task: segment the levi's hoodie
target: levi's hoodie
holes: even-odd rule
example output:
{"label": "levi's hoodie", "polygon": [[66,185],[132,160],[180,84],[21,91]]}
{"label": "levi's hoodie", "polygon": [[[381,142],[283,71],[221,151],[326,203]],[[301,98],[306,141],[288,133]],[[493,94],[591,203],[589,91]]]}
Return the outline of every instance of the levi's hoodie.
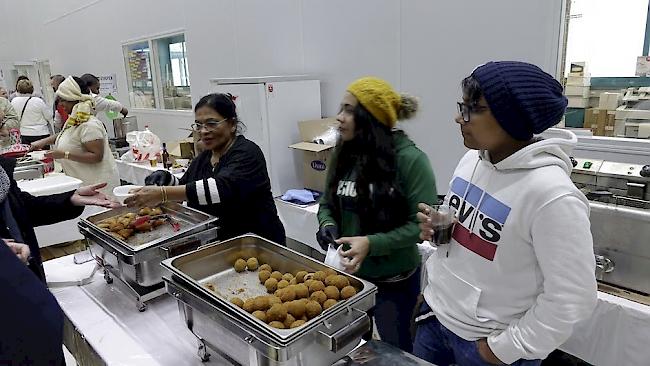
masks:
{"label": "levi's hoodie", "polygon": [[567,340],[577,322],[590,316],[596,303],[597,294],[593,245],[590,227],[588,201],[569,179],[572,166],[569,155],[578,140],[572,132],[563,130],[563,137],[538,140],[495,164],[491,163],[488,152],[474,150],[467,152],[456,168],[445,202],[457,209],[458,222],[455,226],[451,243],[440,247],[427,262],[428,282],[424,292],[426,300],[441,324],[462,338],[471,341],[486,337],[491,349],[500,360],[509,364],[521,359],[542,359]]}

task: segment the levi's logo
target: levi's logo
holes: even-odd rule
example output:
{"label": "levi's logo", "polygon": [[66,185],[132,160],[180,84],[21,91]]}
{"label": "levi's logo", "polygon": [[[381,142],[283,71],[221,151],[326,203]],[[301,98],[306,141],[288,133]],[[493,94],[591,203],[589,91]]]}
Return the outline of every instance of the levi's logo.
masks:
{"label": "levi's logo", "polygon": [[[451,185],[451,194],[448,204],[457,210],[459,224],[455,226],[453,237],[459,244],[488,260],[493,261],[505,222],[510,213],[511,208],[485,192],[480,188],[459,177],[455,177]],[[472,225],[478,229],[478,235],[471,232]],[[467,190],[466,200],[461,199]]]}

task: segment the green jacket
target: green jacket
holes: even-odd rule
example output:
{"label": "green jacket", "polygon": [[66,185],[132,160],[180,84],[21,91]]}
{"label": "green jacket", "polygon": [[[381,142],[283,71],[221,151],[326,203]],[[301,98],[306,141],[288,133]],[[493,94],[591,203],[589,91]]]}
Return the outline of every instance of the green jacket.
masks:
{"label": "green jacket", "polygon": [[[370,252],[363,262],[357,275],[361,277],[371,279],[388,278],[414,269],[420,265],[420,257],[416,244],[420,242],[418,222],[416,216],[418,211],[417,206],[420,202],[431,204],[437,201],[437,195],[434,176],[428,157],[402,132],[393,133],[397,155],[397,179],[408,205],[408,222],[387,232],[380,232],[367,235],[370,243]],[[329,188],[335,169],[337,157],[335,152],[331,158],[328,170],[326,188],[321,200],[318,215],[319,223],[321,227],[328,224],[334,224],[338,226],[341,236],[346,237],[361,235],[361,219],[356,211],[346,208],[339,194],[335,196],[339,200],[339,204],[335,206],[328,202]],[[354,183],[346,180],[354,180],[354,176],[349,175],[345,181],[339,182],[339,190],[343,196],[350,185],[354,191]],[[333,207],[341,207],[341,211],[335,216],[332,211]],[[335,217],[340,217],[341,222],[337,222]],[[357,196],[355,190],[351,197]]]}

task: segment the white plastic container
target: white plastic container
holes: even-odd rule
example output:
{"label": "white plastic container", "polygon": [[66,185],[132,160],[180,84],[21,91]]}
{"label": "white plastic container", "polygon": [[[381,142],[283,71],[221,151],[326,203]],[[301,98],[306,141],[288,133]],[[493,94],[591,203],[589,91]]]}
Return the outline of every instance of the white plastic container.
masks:
{"label": "white plastic container", "polygon": [[126,185],[122,186],[116,187],[113,190],[113,194],[118,201],[123,205],[124,205],[124,203],[125,199],[133,195],[133,194],[128,193],[132,190],[137,189],[142,187],[143,186],[131,185]]}

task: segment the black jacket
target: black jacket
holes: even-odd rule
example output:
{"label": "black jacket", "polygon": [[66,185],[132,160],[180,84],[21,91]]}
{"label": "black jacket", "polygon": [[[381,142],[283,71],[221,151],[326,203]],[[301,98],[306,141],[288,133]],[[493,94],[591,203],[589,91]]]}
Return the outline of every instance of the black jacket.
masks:
{"label": "black jacket", "polygon": [[17,257],[7,246],[4,242],[0,240],[0,328],[0,365],[53,365],[57,366],[63,364],[63,357],[62,346],[64,315],[56,300],[44,285]]}
{"label": "black jacket", "polygon": [[222,240],[248,233],[253,233],[280,244],[284,244],[286,240],[284,228],[278,216],[272,193],[264,156],[260,148],[253,142],[242,136],[237,136],[231,148],[220,158],[219,162],[214,168],[211,163],[212,151],[205,151],[192,161],[191,165],[180,181],[180,185],[186,185],[189,206],[215,216],[219,218],[218,240]]}
{"label": "black jacket", "polygon": [[[45,277],[37,239],[33,227],[52,224],[79,217],[85,208],[71,205],[70,198],[74,193],[74,191],[58,194],[36,197],[21,191],[13,177],[16,160],[0,157],[0,163],[10,178],[11,186],[7,196],[13,216],[19,227],[25,244],[29,246],[32,258],[30,262],[30,267],[43,282]],[[2,217],[0,215],[0,238],[12,238]]]}

